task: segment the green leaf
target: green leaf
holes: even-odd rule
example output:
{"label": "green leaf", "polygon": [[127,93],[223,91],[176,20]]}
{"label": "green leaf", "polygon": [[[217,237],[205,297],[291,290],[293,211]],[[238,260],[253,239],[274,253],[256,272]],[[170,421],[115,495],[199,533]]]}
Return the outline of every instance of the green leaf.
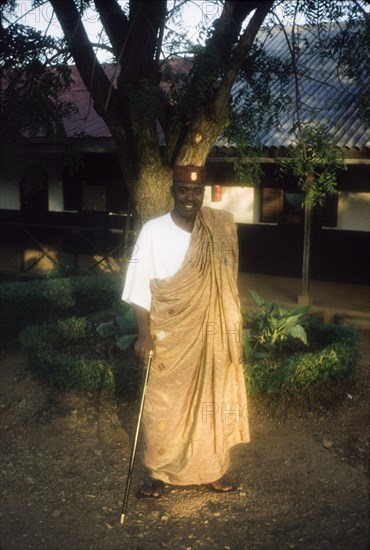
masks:
{"label": "green leaf", "polygon": [[281,305],[277,305],[276,307],[278,312],[279,312],[280,317],[286,316],[289,315],[289,309],[286,307]]}
{"label": "green leaf", "polygon": [[137,335],[133,334],[127,334],[122,336],[117,340],[116,344],[121,350],[125,350],[130,347],[130,346],[135,339],[136,339]]}
{"label": "green leaf", "polygon": [[119,327],[121,332],[128,333],[136,330],[137,326],[136,320],[134,314],[132,307],[128,306],[124,304],[113,304],[113,311],[116,317],[116,321]]}
{"label": "green leaf", "polygon": [[117,332],[117,326],[115,322],[113,321],[109,321],[111,322],[104,322],[99,324],[96,329],[99,335],[105,338],[108,337],[115,335]]}
{"label": "green leaf", "polygon": [[253,300],[259,307],[263,307],[265,306],[265,302],[261,296],[256,292],[252,289],[248,289],[249,293],[251,296]]}
{"label": "green leaf", "polygon": [[295,326],[289,328],[287,332],[292,337],[300,339],[303,343],[307,345],[308,344],[306,332],[304,328],[303,327],[299,325],[295,325]]}
{"label": "green leaf", "polygon": [[295,315],[300,316],[306,313],[307,313],[310,308],[309,304],[305,306],[302,306],[289,311],[287,314],[288,317],[293,316]]}

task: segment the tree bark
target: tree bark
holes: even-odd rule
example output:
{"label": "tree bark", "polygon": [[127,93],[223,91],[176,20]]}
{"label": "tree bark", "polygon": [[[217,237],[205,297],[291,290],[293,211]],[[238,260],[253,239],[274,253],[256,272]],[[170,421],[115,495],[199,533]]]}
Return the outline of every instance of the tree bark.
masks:
{"label": "tree bark", "polygon": [[306,201],[305,205],[304,218],[304,235],[303,250],[302,273],[302,300],[305,300],[308,304],[310,301],[310,260],[311,238],[311,234],[312,208]]}

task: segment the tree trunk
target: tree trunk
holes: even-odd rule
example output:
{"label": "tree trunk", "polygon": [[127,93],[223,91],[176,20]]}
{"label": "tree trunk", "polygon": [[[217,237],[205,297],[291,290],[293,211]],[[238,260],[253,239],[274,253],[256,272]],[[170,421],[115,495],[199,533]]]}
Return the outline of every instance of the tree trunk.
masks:
{"label": "tree trunk", "polygon": [[159,156],[158,147],[154,149],[150,144],[141,144],[141,150],[140,161],[138,165],[128,158],[126,144],[125,140],[120,140],[120,132],[114,131],[112,135],[120,165],[127,189],[129,193],[134,213],[139,223],[142,223],[153,217],[157,216],[169,211],[172,205],[172,197],[171,193],[172,175],[171,171],[168,167],[164,165]]}
{"label": "tree trunk", "polygon": [[312,298],[310,294],[310,256],[311,242],[312,208],[307,202],[305,202],[304,223],[303,251],[302,274],[302,287],[301,294],[298,299],[298,303],[301,305],[308,305],[312,303]]}
{"label": "tree trunk", "polygon": [[152,163],[142,168],[136,181],[132,183],[132,195],[134,203],[136,207],[136,212],[140,221],[144,222],[151,218],[161,215],[169,211],[172,206],[172,196],[170,191],[172,182],[172,175],[171,170],[158,163],[156,164]]}

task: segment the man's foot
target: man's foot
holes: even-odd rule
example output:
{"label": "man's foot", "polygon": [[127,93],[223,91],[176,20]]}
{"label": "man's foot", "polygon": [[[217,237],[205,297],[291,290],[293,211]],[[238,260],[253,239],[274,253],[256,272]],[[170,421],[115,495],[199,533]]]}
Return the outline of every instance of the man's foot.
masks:
{"label": "man's foot", "polygon": [[162,492],[165,484],[161,481],[153,478],[148,478],[143,485],[136,495],[139,498],[159,498],[162,496]]}
{"label": "man's foot", "polygon": [[238,490],[239,486],[228,482],[222,479],[221,479],[209,484],[208,486],[212,491],[220,493],[224,493],[235,492]]}

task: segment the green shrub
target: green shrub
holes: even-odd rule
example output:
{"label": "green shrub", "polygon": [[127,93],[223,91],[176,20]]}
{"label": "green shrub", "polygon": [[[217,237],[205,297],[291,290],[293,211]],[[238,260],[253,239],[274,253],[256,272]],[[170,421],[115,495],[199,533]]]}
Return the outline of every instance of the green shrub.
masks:
{"label": "green shrub", "polygon": [[[251,395],[262,395],[276,398],[299,395],[310,397],[317,391],[321,391],[324,386],[328,387],[334,385],[350,376],[357,361],[361,339],[359,332],[355,328],[337,325],[326,325],[316,318],[312,318],[307,322],[305,327],[307,335],[308,347],[304,347],[294,339],[288,339],[283,347],[278,348],[267,357],[256,358],[245,362],[245,372],[249,391]],[[251,317],[250,321],[251,327],[255,326],[255,319]]]}
{"label": "green shrub", "polygon": [[[108,310],[82,317],[71,317],[38,325],[29,325],[20,332],[20,342],[28,357],[30,370],[41,380],[53,385],[62,390],[68,390],[96,392],[104,391],[108,394],[115,394],[126,399],[135,398],[138,390],[140,378],[140,370],[133,352],[132,347],[113,356],[110,352],[110,348],[115,342],[114,334],[109,338],[102,338],[97,332],[97,327],[104,323],[109,323],[115,320],[113,310]],[[123,306],[128,310],[130,306]]]}
{"label": "green shrub", "polygon": [[4,282],[0,284],[0,328],[2,337],[8,337],[17,335],[21,329],[30,324],[39,324],[51,320],[75,315],[80,316],[110,308],[112,303],[119,299],[123,283],[121,275],[100,275],[96,276],[79,276],[67,278],[47,279],[25,282]]}

